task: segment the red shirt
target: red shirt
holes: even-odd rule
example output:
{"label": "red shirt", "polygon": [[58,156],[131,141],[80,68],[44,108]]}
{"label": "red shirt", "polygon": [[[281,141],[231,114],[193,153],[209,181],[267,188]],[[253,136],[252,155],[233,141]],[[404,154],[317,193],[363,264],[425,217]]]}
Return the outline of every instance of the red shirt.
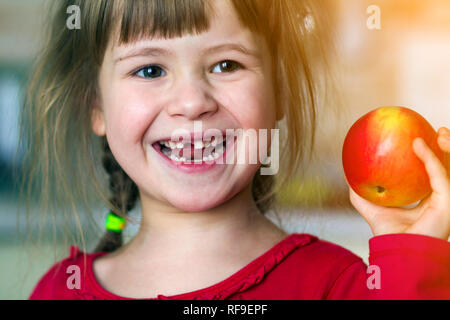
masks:
{"label": "red shirt", "polygon": [[[407,234],[392,234],[372,237],[369,241],[369,269],[362,259],[343,247],[320,239],[312,235],[293,233],[247,265],[226,279],[212,286],[191,292],[169,296],[159,295],[149,299],[320,299],[450,299],[450,242],[429,236]],[[32,292],[30,299],[130,299],[118,296],[102,288],[93,274],[92,263],[93,259],[108,253],[84,253],[72,245],[70,256],[54,265],[40,280]],[[74,264],[80,272],[80,289],[68,287],[69,277],[74,275]]]}

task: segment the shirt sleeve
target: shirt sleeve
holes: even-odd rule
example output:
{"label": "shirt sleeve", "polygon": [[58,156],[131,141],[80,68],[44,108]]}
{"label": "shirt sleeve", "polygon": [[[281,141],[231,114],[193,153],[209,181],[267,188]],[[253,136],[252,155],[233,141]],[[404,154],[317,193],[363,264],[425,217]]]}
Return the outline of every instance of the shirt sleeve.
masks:
{"label": "shirt sleeve", "polygon": [[31,300],[54,300],[58,299],[58,292],[61,285],[61,270],[64,268],[63,263],[57,263],[50,268],[40,279],[34,288],[28,299]]}
{"label": "shirt sleeve", "polygon": [[327,295],[326,299],[385,299],[450,299],[450,245],[448,241],[424,235],[410,234],[390,234],[372,237],[369,241],[369,267],[361,260],[353,261],[344,267],[334,282]]}
{"label": "shirt sleeve", "polygon": [[70,256],[54,264],[40,279],[29,296],[28,300],[69,300],[78,299],[76,292],[79,290],[69,290],[67,282],[70,275],[67,271],[70,270],[67,268],[75,265],[80,266],[81,271],[83,266],[80,260],[81,254],[79,250],[76,246],[70,246]]}

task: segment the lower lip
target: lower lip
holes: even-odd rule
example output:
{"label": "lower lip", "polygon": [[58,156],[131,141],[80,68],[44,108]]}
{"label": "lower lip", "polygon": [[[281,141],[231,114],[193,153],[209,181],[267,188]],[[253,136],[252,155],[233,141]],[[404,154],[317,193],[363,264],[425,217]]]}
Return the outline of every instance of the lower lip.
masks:
{"label": "lower lip", "polygon": [[[163,159],[172,167],[182,171],[186,173],[197,173],[204,172],[210,170],[219,165],[217,162],[221,162],[220,164],[225,164],[226,154],[227,150],[224,151],[222,155],[218,158],[214,160],[207,161],[203,161],[200,163],[196,163],[192,161],[190,163],[182,162],[178,162],[171,159],[162,153],[161,148],[158,142],[155,142],[152,146]],[[227,149],[234,146],[234,140],[229,147],[227,145]]]}

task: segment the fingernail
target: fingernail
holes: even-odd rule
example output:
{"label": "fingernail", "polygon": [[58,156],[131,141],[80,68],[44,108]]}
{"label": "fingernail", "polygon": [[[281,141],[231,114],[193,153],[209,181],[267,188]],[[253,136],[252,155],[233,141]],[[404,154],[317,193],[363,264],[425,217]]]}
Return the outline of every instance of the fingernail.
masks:
{"label": "fingernail", "polygon": [[446,135],[450,135],[450,130],[445,127],[441,127],[440,130],[439,130],[441,134]]}

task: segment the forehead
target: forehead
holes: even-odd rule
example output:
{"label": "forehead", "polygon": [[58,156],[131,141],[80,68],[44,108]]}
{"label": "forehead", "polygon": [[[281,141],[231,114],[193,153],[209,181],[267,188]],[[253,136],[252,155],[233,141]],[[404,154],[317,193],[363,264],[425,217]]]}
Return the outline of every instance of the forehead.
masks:
{"label": "forehead", "polygon": [[252,33],[242,24],[231,0],[199,1],[195,0],[183,0],[183,4],[191,3],[187,6],[173,6],[178,1],[156,0],[150,3],[160,3],[162,6],[154,5],[150,8],[145,5],[146,18],[141,17],[142,11],[134,6],[126,5],[118,8],[120,18],[117,21],[110,38],[108,48],[115,51],[125,49],[140,43],[150,41],[164,43],[170,43],[183,41],[193,41],[199,38],[206,43],[222,39],[251,42],[254,38]]}

